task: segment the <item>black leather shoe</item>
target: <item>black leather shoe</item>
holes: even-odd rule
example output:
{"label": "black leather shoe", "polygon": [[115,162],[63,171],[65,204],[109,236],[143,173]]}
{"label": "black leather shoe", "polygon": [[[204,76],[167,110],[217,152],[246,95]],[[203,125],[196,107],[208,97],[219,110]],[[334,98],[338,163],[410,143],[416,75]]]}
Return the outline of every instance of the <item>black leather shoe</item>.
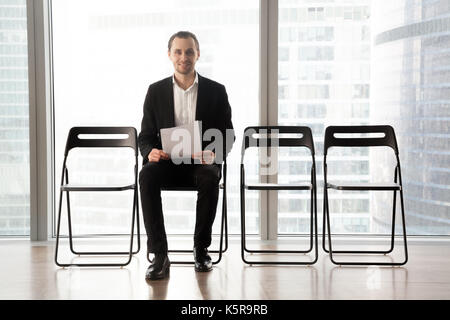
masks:
{"label": "black leather shoe", "polygon": [[155,254],[155,256],[151,263],[146,272],[145,278],[149,280],[153,280],[162,279],[168,277],[170,272],[170,262],[168,258],[167,254]]}
{"label": "black leather shoe", "polygon": [[194,247],[194,251],[193,249],[194,254],[195,266],[195,271],[200,272],[207,272],[212,270],[212,262],[211,258],[208,253],[208,251],[206,248],[202,248]]}

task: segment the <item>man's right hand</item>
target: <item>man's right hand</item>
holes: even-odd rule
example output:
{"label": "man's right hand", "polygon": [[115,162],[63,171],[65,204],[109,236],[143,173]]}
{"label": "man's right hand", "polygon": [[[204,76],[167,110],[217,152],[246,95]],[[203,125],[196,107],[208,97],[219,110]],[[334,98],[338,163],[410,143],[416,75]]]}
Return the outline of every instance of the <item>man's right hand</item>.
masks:
{"label": "man's right hand", "polygon": [[161,160],[167,160],[169,159],[169,155],[163,151],[155,148],[153,148],[149,154],[148,156],[148,160],[151,162],[158,162]]}

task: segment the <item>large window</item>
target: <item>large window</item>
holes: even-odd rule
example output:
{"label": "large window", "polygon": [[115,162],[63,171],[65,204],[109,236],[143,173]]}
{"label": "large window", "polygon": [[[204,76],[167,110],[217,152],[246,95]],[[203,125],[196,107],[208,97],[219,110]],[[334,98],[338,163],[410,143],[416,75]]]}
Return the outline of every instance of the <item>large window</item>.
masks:
{"label": "large window", "polygon": [[[449,191],[450,187],[449,122],[450,110],[449,59],[450,31],[448,20],[450,9],[447,1],[371,1],[367,0],[323,1],[279,0],[278,73],[279,94],[278,123],[282,125],[306,125],[312,128],[316,145],[319,184],[323,181],[322,170],[324,129],[329,125],[391,124],[395,129],[398,139],[403,176],[407,228],[408,234],[433,235],[449,235],[450,215]],[[357,233],[384,234],[390,231],[392,193],[346,192],[330,192],[330,208],[333,230],[337,233]],[[327,158],[329,180],[375,181],[393,181],[395,158],[391,149],[365,149],[357,148],[346,151],[336,148],[331,150]],[[278,233],[307,233],[309,218],[308,193],[279,193],[278,198]],[[308,180],[308,172],[305,168],[306,156],[286,149],[280,164],[279,181]],[[319,213],[322,213],[321,196],[323,189],[319,186]]]}
{"label": "large window", "polygon": [[[268,41],[267,55],[278,52],[278,73],[267,78],[278,77],[278,113],[267,122],[283,125],[305,125],[312,128],[316,145],[319,226],[321,230],[323,163],[323,134],[328,125],[390,124],[395,127],[398,138],[403,175],[407,229],[409,234],[450,235],[450,206],[448,192],[450,187],[449,130],[449,46],[450,32],[448,21],[450,9],[446,1],[397,1],[343,0],[328,1],[302,0],[278,0],[278,43]],[[259,97],[267,94],[259,89],[260,26],[270,25],[267,20],[259,21],[260,0],[232,1],[168,1],[68,0],[52,2],[54,64],[56,185],[58,186],[65,140],[70,127],[81,125],[128,125],[140,128],[143,102],[149,84],[172,74],[172,67],[167,57],[167,40],[178,30],[190,30],[198,36],[202,54],[197,65],[199,73],[224,84],[228,91],[237,138],[228,163],[228,203],[230,233],[239,233],[239,167],[242,132],[246,126],[257,125],[260,118],[271,117],[270,106],[259,106]],[[360,192],[333,192],[330,197],[333,231],[337,233],[383,234],[389,232],[392,194]],[[76,233],[127,233],[131,194],[109,198],[109,194],[99,195],[75,194],[70,198],[74,208],[73,217],[79,227]],[[357,148],[346,151],[337,148],[328,155],[330,180],[375,181],[392,180],[394,157],[391,150]],[[131,171],[133,163],[110,149],[93,153],[74,152],[75,159],[69,166],[73,182],[100,182],[102,175],[114,172],[115,178],[128,182],[132,175],[115,171],[115,166]],[[277,221],[279,234],[307,233],[309,225],[309,194],[300,192],[279,192],[277,218],[271,219],[277,212],[269,212],[268,224]],[[192,234],[195,220],[195,195],[188,193],[165,193],[163,197],[167,230],[171,234]],[[278,183],[309,179],[308,153],[285,148],[279,154]],[[247,232],[258,233],[260,225],[259,192],[249,192],[247,196]],[[259,179],[258,168],[245,166],[250,181]],[[13,193],[13,206],[24,199],[24,192]],[[1,104],[2,117],[14,107]],[[27,110],[18,101],[14,110]],[[88,166],[79,167],[78,162],[88,159]],[[218,218],[214,228],[218,232]]]}
{"label": "large window", "polygon": [[28,235],[30,231],[30,177],[29,154],[29,122],[28,99],[28,70],[26,0],[21,0],[0,1],[0,182],[0,235]]}
{"label": "large window", "polygon": [[374,121],[390,122],[397,130],[403,168],[403,179],[405,187],[405,209],[407,213],[407,229],[409,234],[446,235],[450,234],[450,97],[450,26],[449,22],[450,6],[447,0],[414,2],[402,1],[389,2],[384,5],[374,1],[372,11],[373,39],[371,97],[371,111]]}
{"label": "large window", "polygon": [[[239,233],[239,174],[240,148],[244,127],[257,123],[259,116],[258,94],[259,38],[259,1],[209,1],[204,0],[188,1],[154,1],[68,0],[52,1],[54,62],[56,183],[58,187],[66,137],[70,127],[84,125],[100,126],[115,125],[136,127],[139,132],[145,95],[150,84],[173,74],[173,68],[167,56],[167,43],[170,36],[177,31],[186,30],[194,32],[199,39],[201,56],[197,66],[198,73],[225,85],[232,108],[232,119],[237,135],[236,143],[228,159],[228,203],[230,232]],[[75,233],[116,233],[129,232],[130,207],[133,195],[117,193],[111,200],[111,194],[92,195],[72,193],[70,200],[73,206],[73,218],[78,227]],[[132,181],[132,176],[114,171],[117,166],[130,171],[133,163],[117,153],[110,150],[89,152],[74,151],[74,162],[68,164],[71,182],[108,182],[101,180],[103,175],[111,175],[122,181]],[[196,197],[195,193],[179,192],[167,192],[162,194],[167,232],[173,234],[192,234],[194,229]],[[249,231],[255,233],[259,232],[259,209],[258,194],[248,199]],[[216,219],[214,232],[218,232],[220,219]],[[88,164],[82,167],[78,164],[87,159]],[[218,213],[221,207],[221,201],[219,196]]]}

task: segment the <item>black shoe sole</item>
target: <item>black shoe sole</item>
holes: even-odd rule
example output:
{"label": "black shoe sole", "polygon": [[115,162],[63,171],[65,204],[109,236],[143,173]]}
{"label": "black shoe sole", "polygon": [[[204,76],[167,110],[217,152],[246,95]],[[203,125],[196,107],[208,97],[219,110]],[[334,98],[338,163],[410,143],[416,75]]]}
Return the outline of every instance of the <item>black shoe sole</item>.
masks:
{"label": "black shoe sole", "polygon": [[212,271],[213,268],[212,267],[207,269],[201,268],[199,268],[195,267],[195,271],[198,272],[208,272]]}
{"label": "black shoe sole", "polygon": [[163,274],[159,276],[147,277],[146,275],[145,279],[148,280],[161,280],[169,277],[170,275],[170,268],[168,268],[166,272]]}

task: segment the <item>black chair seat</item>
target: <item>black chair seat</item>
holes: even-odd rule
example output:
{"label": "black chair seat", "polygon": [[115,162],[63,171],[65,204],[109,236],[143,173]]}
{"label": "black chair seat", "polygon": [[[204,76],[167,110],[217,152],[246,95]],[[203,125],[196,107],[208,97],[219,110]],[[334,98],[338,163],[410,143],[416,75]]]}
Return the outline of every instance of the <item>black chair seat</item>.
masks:
{"label": "black chair seat", "polygon": [[61,186],[61,191],[118,191],[131,190],[135,189],[135,184],[125,185],[92,185],[72,184],[65,184]]}
{"label": "black chair seat", "polygon": [[253,184],[249,184],[244,186],[246,190],[312,190],[313,187],[311,183],[298,183],[284,184],[264,183],[257,183]]}
{"label": "black chair seat", "polygon": [[[194,186],[164,186],[160,188],[163,191],[197,191],[197,188]],[[220,182],[219,187],[220,189],[224,189],[224,184]]]}
{"label": "black chair seat", "polygon": [[377,190],[381,191],[386,190],[401,190],[401,188],[400,184],[396,183],[392,183],[388,182],[384,183],[370,183],[350,182],[345,182],[341,183],[327,183],[327,188],[329,188],[339,190],[353,190],[353,191],[357,190],[361,191],[368,190]]}

